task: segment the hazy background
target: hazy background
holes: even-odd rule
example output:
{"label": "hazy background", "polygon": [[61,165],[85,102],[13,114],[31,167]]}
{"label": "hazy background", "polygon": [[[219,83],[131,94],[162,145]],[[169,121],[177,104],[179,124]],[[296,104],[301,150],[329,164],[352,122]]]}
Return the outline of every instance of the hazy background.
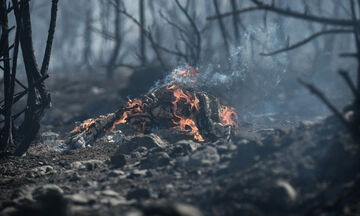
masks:
{"label": "hazy background", "polygon": [[[286,116],[285,120],[308,119],[329,114],[327,108],[296,81],[299,77],[317,85],[340,109],[351,101],[351,94],[337,74],[338,69],[348,70],[354,77],[356,69],[356,60],[339,58],[339,53],[355,51],[353,35],[349,34],[325,35],[295,50],[268,57],[261,56],[260,53],[273,51],[301,40],[314,33],[326,29],[334,29],[339,27],[322,25],[280,16],[270,12],[256,11],[243,14],[236,17],[237,21],[231,16],[221,19],[225,28],[226,43],[217,20],[209,20],[205,18],[216,14],[213,0],[191,0],[179,2],[185,7],[201,33],[201,54],[197,66],[199,70],[199,86],[213,92],[226,102],[236,107],[243,119],[257,115]],[[87,82],[90,78],[107,82],[106,67],[116,45],[115,28],[116,11],[113,0],[60,0],[55,39],[52,52],[50,73],[52,82],[59,77],[69,77]],[[194,51],[191,47],[197,40],[195,31],[180,9],[173,0],[144,0],[145,28],[151,31],[154,41],[162,47],[178,52],[190,54]],[[146,63],[140,62],[140,29],[132,20],[120,13],[119,31],[121,38],[119,55],[115,58],[116,65],[125,65],[131,67],[114,67],[114,76],[109,82],[116,82],[120,89],[141,87],[126,77],[133,76],[140,69],[153,68],[146,73],[157,73],[162,68],[148,38],[145,39],[145,50]],[[305,11],[319,16],[349,19],[350,9],[347,1],[337,0],[296,0],[292,1],[278,0],[274,2],[278,7],[287,8],[301,12]],[[45,48],[51,3],[46,0],[31,0],[31,6],[34,42],[38,59],[41,59]],[[166,65],[164,76],[172,69],[193,62],[160,49],[160,54]],[[123,0],[119,7],[125,8],[130,15],[139,20],[139,0]],[[217,0],[220,13],[233,11],[231,0]],[[238,9],[254,6],[250,1],[235,1]],[[151,76],[145,81],[153,85],[157,76]],[[186,33],[182,33],[170,23],[174,23]],[[133,96],[130,90],[128,96]]]}

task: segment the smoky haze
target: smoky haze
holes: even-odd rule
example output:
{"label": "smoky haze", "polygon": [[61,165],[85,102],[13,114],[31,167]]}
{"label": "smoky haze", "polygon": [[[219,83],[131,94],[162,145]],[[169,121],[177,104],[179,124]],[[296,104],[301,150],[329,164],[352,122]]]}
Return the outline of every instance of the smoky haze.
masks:
{"label": "smoky haze", "polygon": [[[55,38],[51,59],[50,72],[51,76],[91,76],[106,80],[108,70],[112,70],[112,79],[119,83],[120,88],[135,88],[130,78],[139,68],[152,67],[159,71],[164,71],[159,77],[150,75],[144,82],[151,88],[162,82],[173,69],[189,64],[197,68],[199,72],[198,85],[212,92],[228,103],[236,107],[243,121],[254,121],[245,118],[249,114],[254,115],[283,116],[283,122],[292,122],[329,114],[328,108],[296,82],[298,77],[317,85],[338,108],[343,108],[351,99],[351,95],[337,73],[338,69],[348,70],[354,78],[356,69],[356,60],[338,57],[340,53],[353,52],[355,46],[352,34],[332,34],[324,35],[296,49],[270,56],[259,55],[274,51],[295,43],[319,31],[333,28],[333,26],[314,23],[282,16],[271,12],[255,11],[234,16],[223,17],[220,21],[218,19],[206,20],[210,16],[252,6],[251,1],[235,1],[236,5],[230,0],[222,1],[202,0],[178,1],[187,12],[186,16],[175,1],[162,0],[124,1],[106,0],[62,0],[59,4],[59,13]],[[316,1],[311,0],[297,1],[278,1],[274,1],[278,7],[318,15],[324,17],[348,18],[350,9],[348,4],[338,0]],[[50,4],[46,1],[31,1],[34,45],[37,50],[44,50],[49,17]],[[140,27],[129,16],[140,22],[140,5],[143,1],[143,24],[145,30],[151,32],[151,40],[145,35],[142,43]],[[131,90],[125,96],[136,96]],[[119,10],[126,11],[130,16],[123,15]]]}

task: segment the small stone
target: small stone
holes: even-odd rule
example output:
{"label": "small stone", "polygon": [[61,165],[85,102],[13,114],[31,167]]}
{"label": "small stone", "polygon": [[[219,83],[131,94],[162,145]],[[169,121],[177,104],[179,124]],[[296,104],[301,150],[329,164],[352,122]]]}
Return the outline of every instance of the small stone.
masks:
{"label": "small stone", "polygon": [[101,193],[106,196],[117,197],[120,195],[116,192],[110,189],[108,189],[101,192]]}
{"label": "small stone", "polygon": [[179,203],[170,203],[167,202],[163,203],[150,203],[143,207],[142,211],[143,215],[147,215],[146,212],[162,212],[167,213],[163,215],[168,215],[187,216],[202,216],[202,213],[195,207],[187,204]]}
{"label": "small stone", "polygon": [[46,175],[53,173],[55,173],[55,172],[52,166],[46,165],[44,166],[42,166],[34,168],[28,173],[27,174],[28,177],[33,177],[31,178],[38,177]]}
{"label": "small stone", "polygon": [[59,186],[52,184],[47,184],[45,185],[44,185],[35,189],[32,193],[33,198],[38,199],[53,197],[60,197],[62,196],[64,192],[63,191]]}
{"label": "small stone", "polygon": [[132,152],[131,154],[131,158],[136,159],[142,158],[141,157],[141,156],[140,152],[139,152],[135,151],[137,152]]}
{"label": "small stone", "polygon": [[120,168],[126,165],[127,161],[126,157],[122,154],[114,154],[116,155],[112,156],[110,160],[112,165],[117,168]]}
{"label": "small stone", "polygon": [[112,170],[108,175],[108,177],[117,177],[125,175],[125,173],[121,170]]}
{"label": "small stone", "polygon": [[86,205],[95,203],[96,199],[96,197],[90,194],[85,193],[83,192],[79,192],[81,193],[74,194],[68,197],[70,201],[74,203],[75,204],[82,205]]}
{"label": "small stone", "polygon": [[192,155],[190,157],[189,163],[192,165],[210,165],[214,164],[219,163],[220,159],[220,157],[217,151],[214,147],[207,146],[202,149],[197,151]]}
{"label": "small stone", "polygon": [[90,171],[100,167],[104,164],[104,162],[100,160],[88,160],[86,161],[76,161],[70,164],[70,167],[73,169],[79,169],[83,170],[85,169]]}
{"label": "small stone", "polygon": [[94,188],[98,186],[98,182],[96,181],[88,181],[84,183],[85,188],[86,187],[90,187]]}
{"label": "small stone", "polygon": [[176,209],[178,213],[177,215],[186,216],[201,216],[202,214],[198,209],[193,206],[187,204],[177,203],[175,205],[174,203],[174,208]]}
{"label": "small stone", "polygon": [[14,207],[12,205],[11,207],[7,207],[0,212],[0,215],[6,216],[15,215],[17,215],[15,214],[19,211]]}
{"label": "small stone", "polygon": [[150,197],[150,193],[148,189],[143,188],[140,188],[133,190],[129,192],[128,193],[126,197],[129,200],[134,199],[138,200],[145,199],[149,199]]}
{"label": "small stone", "polygon": [[32,210],[26,209],[26,208],[21,210],[25,212],[20,212],[19,215],[28,215],[27,211],[37,212],[37,215],[57,215],[59,216],[66,215],[67,203],[67,202],[63,195],[64,193],[62,189],[58,186],[53,184],[48,184],[35,188],[32,192],[32,196],[36,203],[36,205],[31,205]]}
{"label": "small stone", "polygon": [[90,171],[95,169],[101,167],[101,164],[102,166],[104,162],[100,160],[87,160],[89,161],[85,161],[83,162],[86,168],[86,169]]}
{"label": "small stone", "polygon": [[151,154],[145,159],[141,162],[141,168],[142,168],[146,169],[159,167],[168,165],[170,163],[170,159],[169,155],[165,152],[157,152],[152,154]]}
{"label": "small stone", "polygon": [[148,170],[140,170],[137,169],[133,170],[129,176],[127,177],[131,179],[139,177],[143,177],[147,176],[148,172]]}
{"label": "small stone", "polygon": [[147,149],[156,148],[164,148],[167,144],[159,137],[153,134],[149,134],[151,135],[136,136],[128,141],[120,144],[118,149],[117,154],[129,154],[136,149],[142,147],[146,147]]}
{"label": "small stone", "polygon": [[128,205],[132,203],[128,201],[123,197],[119,197],[115,198],[111,197],[105,197],[101,199],[100,198],[100,203],[110,206],[124,205]]}
{"label": "small stone", "polygon": [[69,179],[69,181],[75,181],[75,182],[80,180],[81,178],[81,176],[77,173],[73,173]]}
{"label": "small stone", "polygon": [[70,165],[71,168],[74,169],[78,169],[85,168],[81,162],[79,161],[74,161],[76,162],[72,162]]}

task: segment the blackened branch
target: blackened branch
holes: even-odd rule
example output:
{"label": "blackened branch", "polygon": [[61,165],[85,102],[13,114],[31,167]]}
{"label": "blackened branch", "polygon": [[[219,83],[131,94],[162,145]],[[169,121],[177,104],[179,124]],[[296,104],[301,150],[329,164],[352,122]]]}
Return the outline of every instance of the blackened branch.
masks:
{"label": "blackened branch", "polygon": [[278,8],[273,5],[267,5],[259,1],[253,1],[256,5],[255,7],[251,7],[242,9],[213,16],[207,17],[207,20],[212,20],[217,19],[221,17],[229,17],[234,15],[235,14],[240,14],[253,11],[268,11],[298,19],[315,22],[323,24],[335,25],[348,26],[353,26],[358,25],[359,21],[359,20],[336,19],[331,18],[323,17],[301,13],[287,9]]}
{"label": "blackened branch", "polygon": [[341,122],[349,128],[351,128],[350,124],[344,117],[340,111],[330,102],[322,92],[313,85],[306,82],[301,79],[298,79],[299,84],[300,83],[304,86],[313,94],[319,98],[341,121]]}
{"label": "blackened branch", "polygon": [[124,9],[120,8],[114,1],[110,0],[109,0],[110,4],[111,4],[116,8],[118,12],[124,15],[132,21],[138,26],[141,28],[145,35],[149,40],[156,55],[161,65],[165,68],[166,66],[162,58],[156,43],[152,36],[152,35],[151,31],[147,29],[135,18]]}
{"label": "blackened branch", "polygon": [[275,55],[280,53],[289,51],[297,48],[304,45],[304,44],[308,43],[313,40],[320,36],[328,34],[344,34],[353,33],[353,29],[334,29],[330,30],[327,30],[319,32],[316,33],[308,37],[303,40],[292,45],[269,53],[260,53],[260,55],[267,56]]}
{"label": "blackened branch", "polygon": [[52,0],[51,17],[48,33],[48,35],[47,42],[43,59],[42,64],[41,71],[40,71],[42,76],[43,76],[47,73],[49,65],[51,53],[51,50],[53,42],[55,31],[56,24],[57,10],[58,4],[58,0]]}
{"label": "blackened branch", "polygon": [[347,72],[343,70],[339,70],[339,73],[343,78],[349,87],[352,92],[354,96],[356,101],[359,101],[360,99],[360,93],[356,88],[356,87],[352,81],[348,73],[349,72]]}

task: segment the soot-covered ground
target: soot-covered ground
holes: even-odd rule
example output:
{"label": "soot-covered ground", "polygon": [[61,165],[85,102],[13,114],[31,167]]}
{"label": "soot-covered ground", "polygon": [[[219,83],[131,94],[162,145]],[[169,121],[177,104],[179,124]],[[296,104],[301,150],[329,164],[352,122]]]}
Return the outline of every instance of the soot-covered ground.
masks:
{"label": "soot-covered ground", "polygon": [[[105,88],[99,88],[96,83],[84,84],[75,81],[66,85],[54,84],[52,91],[54,107],[44,119],[42,136],[29,150],[27,154],[21,157],[8,157],[0,160],[0,214],[7,215],[207,215],[360,215],[360,197],[359,152],[358,145],[337,119],[331,116],[321,120],[300,122],[295,126],[278,127],[277,119],[264,119],[265,124],[240,124],[240,133],[228,139],[222,139],[206,144],[198,143],[191,140],[182,140],[172,143],[166,141],[153,134],[133,136],[117,136],[120,132],[116,131],[96,141],[94,145],[89,147],[64,151],[57,151],[63,144],[62,139],[74,126],[74,122],[88,118],[99,113],[113,111],[123,102],[115,87],[116,83]],[[48,133],[53,130],[61,135]],[[106,110],[100,110],[96,107],[106,107]]]}

